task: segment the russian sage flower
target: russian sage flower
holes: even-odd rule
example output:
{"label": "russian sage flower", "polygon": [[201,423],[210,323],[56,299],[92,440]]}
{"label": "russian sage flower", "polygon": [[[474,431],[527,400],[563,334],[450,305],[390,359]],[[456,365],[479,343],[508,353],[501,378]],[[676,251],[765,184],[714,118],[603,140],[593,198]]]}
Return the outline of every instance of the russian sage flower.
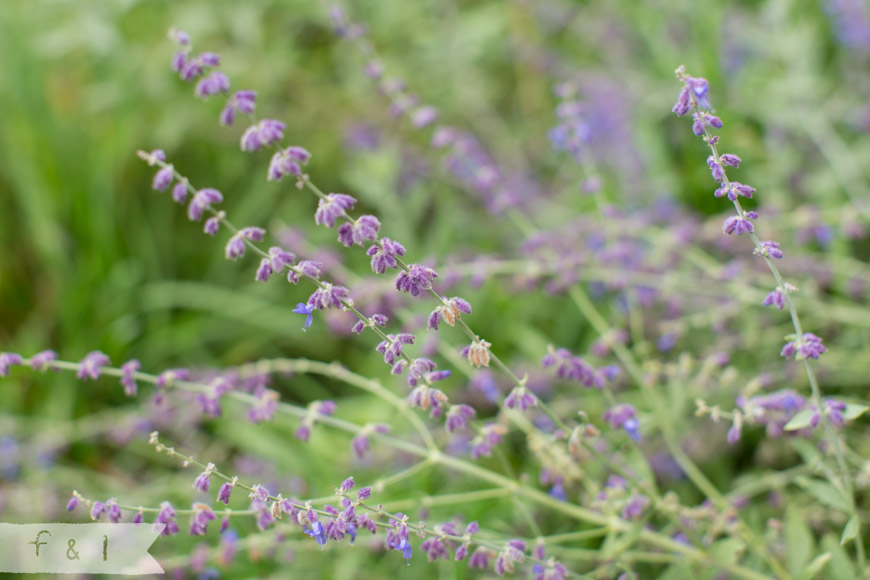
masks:
{"label": "russian sage flower", "polygon": [[268,147],[279,142],[283,139],[286,126],[283,122],[271,119],[264,119],[249,127],[243,134],[240,141],[241,150],[247,152],[256,151],[264,147]]}
{"label": "russian sage flower", "polygon": [[241,90],[235,92],[228,100],[220,115],[220,124],[226,126],[230,126],[234,123],[237,111],[249,115],[254,114],[256,103],[257,91],[245,90]]}

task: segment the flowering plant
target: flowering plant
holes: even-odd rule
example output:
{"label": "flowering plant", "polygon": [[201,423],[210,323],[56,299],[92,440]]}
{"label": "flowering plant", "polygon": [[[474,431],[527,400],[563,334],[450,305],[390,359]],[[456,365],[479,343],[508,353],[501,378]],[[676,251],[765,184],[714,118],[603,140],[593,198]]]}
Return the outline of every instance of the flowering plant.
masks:
{"label": "flowering plant", "polygon": [[[517,2],[507,8],[520,23],[531,17],[554,41],[551,54],[515,29],[518,100],[528,141],[517,147],[512,131],[477,94],[453,105],[419,77],[400,81],[381,54],[376,34],[336,5],[312,16],[341,60],[333,67],[377,118],[342,127],[315,105],[285,94],[315,66],[296,62],[286,79],[265,75],[250,43],[210,31],[169,31],[163,94],[186,113],[180,116],[153,94],[155,126],[144,132],[120,207],[148,207],[134,217],[158,253],[112,273],[133,307],[106,324],[96,317],[87,343],[42,336],[37,349],[22,329],[3,342],[0,373],[15,395],[2,445],[3,495],[23,492],[40,462],[63,483],[43,496],[63,499],[71,520],[164,525],[156,551],[166,567],[201,578],[272,573],[287,565],[310,577],[382,577],[413,565],[427,574],[524,575],[540,580],[572,578],[859,578],[866,574],[864,529],[869,482],[864,395],[860,359],[868,318],[861,303],[868,281],[859,260],[868,208],[855,193],[868,184],[854,169],[843,181],[849,199],[821,210],[781,193],[800,163],[765,170],[759,142],[784,155],[783,120],[762,109],[765,133],[752,139],[737,106],[745,89],[695,65],[653,82],[674,92],[675,105],[653,90],[654,112],[642,110],[626,76],[572,69],[549,10]],[[806,131],[825,155],[838,151],[839,135],[820,115],[810,116]],[[653,136],[691,161],[669,173],[663,156],[639,146]],[[188,264],[175,281],[159,280],[161,257]],[[657,132],[642,134],[633,114],[655,117]],[[49,425],[53,402],[64,401],[65,420]],[[0,502],[0,515],[20,518],[15,502]],[[859,51],[852,35],[844,35],[838,50]],[[133,238],[125,235],[124,251],[144,253]],[[750,65],[734,56],[725,63],[741,71]],[[109,248],[96,246],[76,256],[98,256]],[[710,192],[703,203],[689,202],[695,191]],[[329,139],[344,132],[342,154]],[[320,117],[306,127],[307,106]],[[99,297],[106,310],[116,297]]]}

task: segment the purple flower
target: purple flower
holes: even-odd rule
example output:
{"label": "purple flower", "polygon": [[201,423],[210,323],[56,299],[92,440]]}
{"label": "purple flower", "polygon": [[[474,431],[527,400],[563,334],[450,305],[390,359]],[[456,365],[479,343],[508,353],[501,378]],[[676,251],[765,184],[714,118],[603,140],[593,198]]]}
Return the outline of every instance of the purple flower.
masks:
{"label": "purple flower", "polygon": [[314,305],[307,305],[302,303],[298,303],[296,307],[292,312],[299,314],[307,315],[305,322],[302,328],[304,331],[311,326],[313,321],[313,317],[312,313],[314,309]]}
{"label": "purple flower", "polygon": [[86,380],[89,378],[94,380],[99,379],[101,367],[111,364],[109,357],[100,351],[91,351],[79,364],[79,369],[77,372],[77,377],[82,380]]}
{"label": "purple flower", "polygon": [[208,235],[214,236],[218,233],[221,222],[226,218],[226,213],[221,210],[215,215],[206,220],[203,231]]}
{"label": "purple flower", "polygon": [[228,505],[230,499],[231,493],[238,480],[237,476],[233,478],[230,482],[226,482],[221,485],[218,492],[217,501]]}
{"label": "purple flower", "polygon": [[192,487],[202,492],[206,492],[209,490],[210,480],[210,476],[215,469],[215,465],[213,463],[209,463],[206,468],[195,480]]}
{"label": "purple flower", "polygon": [[510,409],[519,408],[520,411],[524,412],[529,408],[537,405],[537,400],[534,395],[529,392],[524,386],[516,386],[511,392],[505,400],[505,406]]}
{"label": "purple flower", "polygon": [[195,95],[199,98],[207,99],[211,96],[229,91],[230,85],[229,78],[223,73],[215,70],[199,80],[195,88]]}
{"label": "purple flower", "polygon": [[284,175],[292,175],[298,177],[302,177],[302,171],[301,167],[307,163],[311,156],[309,152],[302,147],[294,146],[277,151],[273,156],[270,163],[267,179],[270,181],[279,181]]}
{"label": "purple flower", "polygon": [[319,522],[315,521],[311,523],[311,530],[305,530],[306,534],[316,539],[317,543],[321,546],[321,549],[324,549],[324,546],[327,540],[327,538],[322,526]]}
{"label": "purple flower", "polygon": [[642,516],[644,511],[651,501],[648,498],[642,495],[632,495],[628,500],[621,513],[621,519],[629,521],[638,521]]}
{"label": "purple flower", "polygon": [[152,189],[159,191],[165,191],[171,184],[174,178],[174,168],[172,164],[169,164],[159,170],[154,176],[152,183]]}
{"label": "purple flower", "polygon": [[493,553],[489,548],[479,547],[474,551],[469,559],[469,567],[472,568],[486,569],[488,566],[490,557],[492,557]]}
{"label": "purple flower", "polygon": [[185,179],[184,180],[177,182],[173,188],[171,193],[173,201],[179,204],[183,204],[187,198],[189,182]]}
{"label": "purple flower", "polygon": [[415,297],[420,295],[423,292],[432,288],[432,284],[434,280],[439,275],[433,269],[416,264],[411,264],[408,269],[400,272],[396,279],[395,285],[397,290],[408,293]]}
{"label": "purple flower", "polygon": [[195,194],[188,207],[188,216],[191,221],[200,221],[206,208],[213,204],[223,202],[223,196],[217,189],[206,188],[200,190]]}
{"label": "purple flower", "polygon": [[405,249],[400,243],[387,238],[381,238],[378,244],[372,245],[367,251],[367,255],[371,257],[371,267],[374,272],[380,274],[384,274],[388,268],[394,268],[398,267],[397,258],[405,255]]}
{"label": "purple flower", "polygon": [[413,550],[407,538],[402,538],[400,541],[394,542],[390,544],[393,548],[402,552],[402,556],[406,559],[408,567],[410,564],[410,560],[412,556]]}
{"label": "purple flower", "polygon": [[364,215],[351,222],[347,222],[340,225],[338,229],[338,241],[348,248],[355,244],[362,245],[364,241],[376,240],[378,232],[380,228],[380,222],[375,216],[369,215]]}
{"label": "purple flower", "polygon": [[160,504],[162,508],[155,519],[155,524],[165,524],[165,527],[161,533],[161,535],[174,535],[178,533],[179,528],[175,519],[177,515],[171,504],[165,501]]}
{"label": "purple flower", "polygon": [[237,231],[230,239],[226,245],[225,250],[225,255],[227,259],[235,260],[243,256],[245,252],[245,240],[262,242],[265,234],[265,230],[257,227],[246,227]]}
{"label": "purple flower", "polygon": [[739,182],[734,181],[722,185],[714,191],[714,196],[718,198],[726,195],[732,201],[736,201],[739,196],[751,198],[757,189]]}
{"label": "purple flower", "polygon": [[635,408],[631,405],[625,404],[621,404],[607,410],[603,415],[603,420],[607,422],[614,428],[623,428],[633,441],[639,441],[641,437],[639,431],[639,424],[636,418],[637,413]]}
{"label": "purple flower", "polygon": [[161,149],[157,149],[149,152],[146,152],[142,150],[137,150],[137,156],[144,161],[150,166],[153,166],[159,162],[165,162],[166,160],[165,152]]}
{"label": "purple flower", "polygon": [[693,133],[697,136],[703,135],[705,131],[705,127],[717,128],[721,128],[723,124],[720,118],[708,113],[702,112],[693,114],[693,123],[692,127]]}
{"label": "purple flower", "polygon": [[275,143],[280,142],[283,138],[286,125],[279,121],[271,119],[263,119],[258,123],[249,127],[243,134],[241,138],[241,150],[246,152],[258,150],[263,147],[268,147]]}
{"label": "purple flower", "polygon": [[188,370],[183,368],[175,368],[171,369],[168,369],[162,372],[156,379],[155,386],[159,388],[165,388],[172,385],[177,380],[183,381],[188,379],[190,374]]}
{"label": "purple flower", "polygon": [[423,106],[416,109],[411,115],[411,122],[414,127],[420,129],[436,121],[438,117],[438,112],[434,107],[428,106]]}
{"label": "purple flower", "polygon": [[344,306],[343,301],[349,301],[349,292],[346,287],[339,286],[335,286],[328,282],[323,282],[319,288],[309,297],[307,304],[318,310],[322,310],[332,308],[340,309]]}
{"label": "purple flower", "polygon": [[190,523],[189,532],[190,535],[205,535],[207,532],[207,527],[209,522],[217,519],[217,517],[209,506],[199,502],[192,504],[193,512]]}
{"label": "purple flower", "polygon": [[106,512],[106,505],[102,502],[94,501],[91,507],[90,514],[91,519],[95,521],[99,521],[102,514]]}
{"label": "purple flower", "polygon": [[544,368],[556,366],[556,375],[558,378],[577,381],[587,387],[603,388],[605,384],[605,377],[601,370],[596,369],[585,361],[583,358],[575,356],[566,349],[561,348],[554,350],[551,349],[549,353],[543,357],[541,363]]}
{"label": "purple flower", "polygon": [[23,358],[17,353],[4,352],[0,354],[0,377],[4,377],[10,375],[10,368],[13,366],[22,364]]}
{"label": "purple flower", "polygon": [[804,333],[800,339],[796,339],[795,335],[790,335],[791,340],[784,346],[780,355],[786,358],[791,358],[794,356],[796,360],[802,360],[810,358],[814,359],[818,359],[820,355],[827,351],[820,338],[812,333]]}
{"label": "purple flower", "polygon": [[781,311],[787,302],[786,293],[791,291],[794,287],[787,283],[786,284],[786,288],[779,287],[767,295],[762,304],[765,306],[775,305]]}
{"label": "purple flower", "polygon": [[[729,216],[723,223],[722,231],[727,235],[734,233],[741,235],[744,233],[750,233],[754,232],[754,225],[747,219],[740,216]],[[747,217],[750,212],[747,212]]]}
{"label": "purple flower", "polygon": [[445,425],[448,432],[452,433],[458,430],[466,428],[469,421],[476,415],[476,411],[470,406],[462,404],[452,405],[447,413]]}
{"label": "purple flower", "polygon": [[462,313],[471,314],[472,310],[470,304],[460,297],[453,297],[446,300],[446,304],[435,308],[429,316],[427,324],[428,329],[437,330],[439,324],[442,320],[451,326],[454,326],[456,320],[460,319]]}
{"label": "purple flower", "polygon": [[174,28],[170,28],[168,32],[168,36],[172,41],[181,46],[190,46],[190,39],[189,35],[185,32]]}
{"label": "purple flower", "polygon": [[719,160],[721,164],[732,167],[737,168],[742,161],[740,157],[734,154],[727,153],[720,155]]}
{"label": "purple flower", "polygon": [[241,90],[235,92],[228,100],[226,105],[220,113],[220,125],[229,126],[233,125],[237,112],[241,112],[248,115],[253,114],[255,110],[257,92],[249,90]]}
{"label": "purple flower", "polygon": [[770,240],[760,242],[760,247],[757,247],[753,250],[753,254],[780,259],[784,256],[780,248],[780,244],[774,241],[768,241]]}
{"label": "purple flower", "polygon": [[384,355],[384,360],[387,365],[394,365],[402,355],[403,349],[403,345],[413,344],[415,340],[415,336],[407,333],[401,333],[397,335],[388,334],[387,339],[381,342],[376,346],[376,350]]}
{"label": "purple flower", "polygon": [[120,382],[124,389],[126,395],[131,397],[137,395],[137,386],[134,375],[141,369],[141,365],[139,361],[134,359],[123,364],[121,368],[122,376]]}
{"label": "purple flower", "polygon": [[283,272],[284,268],[294,262],[296,258],[293,253],[286,251],[279,247],[274,246],[269,249],[269,265],[274,273],[279,273]]}
{"label": "purple flower", "polygon": [[508,432],[505,426],[495,423],[488,423],[483,426],[478,434],[472,442],[471,454],[473,459],[477,459],[482,456],[491,456],[492,448],[503,440],[503,436]]}
{"label": "purple flower", "polygon": [[71,511],[75,509],[78,505],[78,499],[74,494],[69,501],[67,505],[67,511]]}
{"label": "purple flower", "polygon": [[320,199],[315,215],[315,223],[319,225],[324,225],[330,228],[334,227],[336,219],[340,217],[347,217],[346,210],[352,209],[356,203],[356,199],[349,195],[337,193],[329,193],[325,199]]}
{"label": "purple flower", "polygon": [[[31,367],[35,370],[40,371],[46,371],[50,366],[52,361],[56,360],[58,355],[54,350],[44,350],[32,356],[30,360]],[[0,376],[4,376],[2,370],[3,369],[2,354],[0,354]]]}

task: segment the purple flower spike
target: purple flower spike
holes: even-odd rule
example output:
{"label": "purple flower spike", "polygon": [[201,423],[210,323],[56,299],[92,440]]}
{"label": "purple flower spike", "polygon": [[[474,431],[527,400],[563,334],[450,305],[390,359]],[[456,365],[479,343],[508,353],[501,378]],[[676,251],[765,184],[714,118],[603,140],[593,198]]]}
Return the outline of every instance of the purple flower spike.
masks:
{"label": "purple flower spike", "polygon": [[246,152],[259,150],[264,147],[268,147],[283,140],[286,125],[279,121],[271,119],[265,119],[248,128],[241,137],[241,150]]}
{"label": "purple flower spike", "polygon": [[90,379],[94,380],[99,379],[101,367],[111,364],[109,357],[100,351],[91,351],[79,364],[79,369],[77,373],[77,377],[82,380]]}
{"label": "purple flower spike", "polygon": [[258,281],[266,282],[272,274],[273,272],[271,265],[270,260],[266,258],[261,259],[261,260],[255,275],[255,280]]}
{"label": "purple flower spike", "polygon": [[714,196],[718,198],[726,195],[732,201],[736,201],[741,196],[747,198],[752,198],[756,190],[755,188],[735,181],[723,185],[714,191]]}
{"label": "purple flower spike", "polygon": [[318,310],[322,310],[332,308],[340,309],[344,306],[343,302],[349,300],[349,291],[345,288],[341,286],[335,286],[327,282],[323,282],[321,287],[316,290],[308,299],[307,304]]}
{"label": "purple flower spike", "polygon": [[78,499],[76,496],[72,496],[67,505],[67,511],[72,511],[77,507],[78,503]]}
{"label": "purple flower spike", "polygon": [[186,179],[185,180],[177,182],[173,188],[171,193],[173,201],[179,204],[183,204],[186,200],[188,193],[188,183]]}
{"label": "purple flower spike", "polygon": [[613,428],[623,428],[633,441],[640,441],[639,424],[636,418],[637,413],[635,408],[631,405],[625,404],[621,404],[607,410],[602,417],[604,421],[608,422]]}
{"label": "purple flower spike", "polygon": [[[33,355],[30,360],[31,367],[35,370],[40,371],[44,371],[48,369],[53,361],[57,359],[57,353],[52,350],[45,350]],[[0,375],[3,376],[2,371],[3,365],[0,361]],[[0,360],[2,362],[2,354],[0,354]]]}
{"label": "purple flower spike", "polygon": [[334,227],[336,219],[340,217],[347,217],[346,211],[353,208],[357,200],[351,196],[345,194],[335,193],[331,193],[326,196],[326,199],[321,199],[318,204],[318,207],[315,213],[315,223],[319,225],[324,225],[330,228]]}
{"label": "purple flower spike", "polygon": [[408,266],[408,270],[404,270],[397,276],[395,284],[397,290],[408,293],[415,297],[432,288],[432,284],[434,280],[439,275],[433,269],[416,264]]}
{"label": "purple flower spike", "polygon": [[310,327],[313,321],[313,317],[312,313],[314,309],[314,306],[307,305],[300,302],[293,311],[294,313],[306,315],[306,319],[304,324],[301,330],[305,331]]}
{"label": "purple flower spike", "polygon": [[231,493],[239,478],[235,477],[230,482],[226,482],[222,484],[218,492],[217,501],[225,504],[226,505],[228,504],[231,496]]}
{"label": "purple flower spike", "polygon": [[355,484],[354,478],[351,476],[342,482],[341,487],[341,491],[346,492],[353,488]]}
{"label": "purple flower spike", "polygon": [[719,157],[720,162],[724,165],[736,168],[738,168],[742,160],[740,157],[734,154],[727,153],[723,154]]}
{"label": "purple flower spike", "polygon": [[91,505],[90,515],[91,519],[95,521],[99,521],[102,514],[106,512],[106,505],[102,502],[96,501]]}
{"label": "purple flower spike", "polygon": [[220,125],[229,126],[233,125],[237,112],[250,115],[254,113],[256,105],[256,100],[257,92],[249,90],[241,90],[235,92],[228,100],[226,105],[220,115]]}
{"label": "purple flower spike", "polygon": [[206,188],[200,190],[195,194],[188,207],[188,216],[191,221],[200,221],[205,210],[213,204],[219,203],[223,201],[223,196],[217,189]]}
{"label": "purple flower spike", "polygon": [[11,366],[13,366],[22,364],[23,358],[20,354],[4,352],[5,353],[0,353],[0,377],[4,377],[9,375]]}
{"label": "purple flower spike", "polygon": [[219,211],[217,214],[206,220],[203,231],[208,235],[214,236],[218,233],[221,222],[225,219],[226,215],[225,211]]}
{"label": "purple flower spike", "polygon": [[238,232],[232,236],[225,246],[225,255],[226,259],[236,260],[244,255],[245,251],[245,245],[244,238],[239,234],[242,232]]}
{"label": "purple flower spike", "polygon": [[177,515],[172,505],[168,502],[165,501],[161,503],[161,510],[155,519],[155,524],[165,524],[165,527],[161,533],[161,535],[174,535],[178,533],[179,528],[175,519]]}
{"label": "purple flower spike", "polygon": [[780,310],[782,310],[786,303],[786,299],[785,294],[779,286],[777,289],[767,295],[767,296],[763,302],[763,306],[769,306],[774,305]]}
{"label": "purple flower spike", "polygon": [[169,188],[174,178],[174,168],[172,164],[169,164],[158,171],[154,176],[152,183],[152,189],[159,191],[164,191]]}
{"label": "purple flower spike", "polygon": [[122,376],[120,382],[124,389],[125,394],[131,397],[137,395],[137,385],[135,381],[134,374],[141,369],[141,363],[137,360],[133,359],[123,364],[121,368]]}
{"label": "purple flower spike", "polygon": [[708,97],[709,85],[708,81],[704,78],[687,76],[685,80],[686,87],[692,92],[699,107],[710,110],[712,110]]}
{"label": "purple flower spike", "polygon": [[367,251],[367,255],[371,257],[371,267],[374,272],[380,274],[384,274],[387,269],[398,268],[397,258],[405,255],[405,249],[400,243],[387,238],[381,238],[378,244],[371,246]]}
{"label": "purple flower spike", "polygon": [[230,87],[230,82],[228,77],[223,73],[215,70],[199,80],[195,88],[195,95],[199,98],[207,99],[212,96],[222,93],[228,92]]}

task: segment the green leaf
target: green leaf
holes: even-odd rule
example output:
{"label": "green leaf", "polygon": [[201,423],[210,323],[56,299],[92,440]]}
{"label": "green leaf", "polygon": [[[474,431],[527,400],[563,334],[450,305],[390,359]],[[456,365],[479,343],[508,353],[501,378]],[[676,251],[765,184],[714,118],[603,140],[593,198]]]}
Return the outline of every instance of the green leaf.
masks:
{"label": "green leaf", "polygon": [[728,538],[718,541],[713,544],[710,549],[710,553],[713,559],[717,562],[725,564],[733,564],[737,562],[745,549],[745,542],[736,538]]}
{"label": "green leaf", "polygon": [[786,564],[791,576],[798,577],[805,569],[807,562],[812,555],[814,550],[812,533],[807,522],[806,513],[802,509],[795,506],[788,506],[786,510],[784,521],[784,536],[786,548]]}
{"label": "green leaf", "polygon": [[791,418],[784,427],[784,430],[789,431],[797,430],[809,427],[811,418],[815,411],[807,410],[802,410]]}
{"label": "green leaf", "polygon": [[840,542],[841,546],[852,540],[857,536],[859,529],[859,525],[857,517],[853,516],[848,521],[846,525],[843,530]]}
{"label": "green leaf", "polygon": [[825,566],[831,559],[831,553],[825,552],[817,557],[811,562],[807,566],[800,580],[812,580]]}
{"label": "green leaf", "polygon": [[847,420],[853,420],[857,418],[870,409],[870,407],[863,405],[847,404],[846,408],[843,414]]}
{"label": "green leaf", "polygon": [[827,565],[827,576],[830,578],[856,578],[855,568],[850,554],[839,544],[836,538],[833,534],[826,534],[822,539],[821,543],[822,549],[832,556]]}
{"label": "green leaf", "polygon": [[[784,428],[787,431],[799,430],[810,426],[810,419],[815,412],[811,410],[802,410],[791,418]],[[864,405],[848,404],[847,405],[843,415],[846,420],[854,420],[870,409],[870,407]]]}
{"label": "green leaf", "polygon": [[850,499],[843,496],[841,492],[829,483],[817,479],[813,479],[806,477],[800,477],[795,480],[805,491],[824,504],[848,514],[852,513],[852,504]]}

